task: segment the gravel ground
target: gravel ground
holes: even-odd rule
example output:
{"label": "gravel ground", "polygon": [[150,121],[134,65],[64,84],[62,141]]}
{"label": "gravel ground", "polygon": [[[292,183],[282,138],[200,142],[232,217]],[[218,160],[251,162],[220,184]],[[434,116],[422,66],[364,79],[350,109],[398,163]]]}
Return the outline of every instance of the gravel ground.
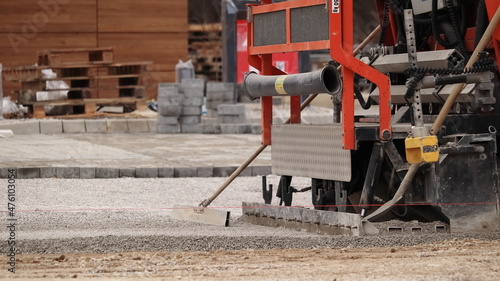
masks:
{"label": "gravel ground", "polygon": [[[227,228],[175,220],[169,217],[174,204],[195,205],[207,197],[226,179],[221,178],[147,179],[124,178],[118,179],[51,179],[17,180],[16,204],[18,223],[16,237],[21,253],[72,253],[84,252],[105,253],[139,251],[189,251],[294,248],[302,248],[385,247],[414,245],[458,238],[463,239],[470,237],[486,240],[500,240],[500,233],[477,235],[428,234],[366,237],[326,236],[291,230],[252,225],[239,221],[242,201],[261,202],[261,177],[244,177],[236,179],[213,203],[213,207],[231,211],[231,226]],[[310,193],[297,195],[294,205],[310,206]],[[309,183],[307,179],[296,178],[292,184],[297,187],[306,187]],[[268,182],[277,185],[278,177],[271,177]],[[2,205],[7,206],[7,196],[2,196]],[[6,230],[2,227],[2,234],[5,238]],[[6,247],[1,247],[2,254],[6,251]]]}

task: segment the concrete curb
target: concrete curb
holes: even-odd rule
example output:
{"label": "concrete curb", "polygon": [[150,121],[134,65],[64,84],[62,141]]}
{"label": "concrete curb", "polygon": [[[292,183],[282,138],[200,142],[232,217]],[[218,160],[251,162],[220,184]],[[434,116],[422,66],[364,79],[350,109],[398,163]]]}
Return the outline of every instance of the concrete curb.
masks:
{"label": "concrete curb", "polygon": [[[167,133],[177,134],[181,133],[179,128],[175,130],[162,131],[158,132],[157,123],[157,119],[75,119],[69,120],[47,119],[41,120],[31,120],[15,121],[11,122],[7,121],[0,122],[0,130],[11,130],[16,135],[42,134],[85,133]],[[220,124],[200,123],[194,131],[189,131],[184,133],[229,134],[260,134],[261,130],[261,126],[257,124],[222,124],[223,131]]]}
{"label": "concrete curb", "polygon": [[[0,168],[0,178],[7,179],[9,169],[15,169],[17,179],[57,178],[80,178],[84,179],[101,178],[120,178],[124,177],[139,178],[174,178],[197,177],[227,177],[239,167],[234,166],[220,167],[206,167],[184,167],[134,168],[114,168],[92,167],[48,167],[28,168],[24,167],[14,168]],[[241,176],[258,176],[271,174],[271,166],[250,166],[241,172]]]}

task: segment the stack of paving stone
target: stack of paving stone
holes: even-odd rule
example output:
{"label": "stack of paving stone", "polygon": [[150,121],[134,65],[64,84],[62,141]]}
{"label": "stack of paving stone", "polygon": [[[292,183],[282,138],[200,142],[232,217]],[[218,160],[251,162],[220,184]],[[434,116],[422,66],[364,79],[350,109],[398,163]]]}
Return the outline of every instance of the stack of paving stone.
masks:
{"label": "stack of paving stone", "polygon": [[201,118],[205,84],[203,79],[183,79],[181,83],[160,83],[158,86],[158,118],[157,129],[158,133],[202,133]]}
{"label": "stack of paving stone", "polygon": [[202,107],[204,103],[204,99],[205,81],[202,79],[183,79],[181,83],[181,91],[184,95],[181,105],[182,105],[180,118],[181,132],[184,133],[202,133],[201,119],[202,111]]}
{"label": "stack of paving stone", "polygon": [[206,86],[206,99],[207,117],[216,118],[218,115],[218,106],[222,104],[234,104],[234,95],[235,89],[233,83],[212,82],[208,82]]}
{"label": "stack of paving stone", "polygon": [[218,115],[217,119],[219,124],[220,122],[221,133],[226,134],[244,134],[253,132],[253,127],[249,124],[245,124],[246,122],[245,106],[242,104],[220,104],[217,111]]}

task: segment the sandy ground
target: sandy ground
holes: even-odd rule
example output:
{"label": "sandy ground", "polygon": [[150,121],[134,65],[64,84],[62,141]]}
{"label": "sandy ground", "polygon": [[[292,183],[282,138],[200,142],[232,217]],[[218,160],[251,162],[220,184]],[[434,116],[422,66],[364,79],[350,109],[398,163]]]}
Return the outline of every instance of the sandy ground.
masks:
{"label": "sandy ground", "polygon": [[[16,273],[8,273],[7,240],[1,243],[0,280],[51,280],[61,278],[104,280],[500,280],[500,233],[481,234],[427,234],[391,235],[371,237],[327,236],[284,229],[252,225],[242,222],[239,218],[241,201],[262,201],[260,193],[261,177],[244,177],[236,180],[212,205],[218,209],[231,211],[231,226],[226,228],[173,220],[170,216],[173,204],[195,205],[211,194],[224,179],[218,178],[164,179],[53,179],[17,180],[17,219],[16,240],[19,251],[16,256]],[[294,203],[305,206],[310,204],[309,194],[299,194]],[[304,179],[294,179],[293,185],[300,187],[309,184]],[[5,238],[10,234],[2,227],[0,235]],[[6,206],[6,196],[2,196],[1,204]],[[269,178],[270,183],[276,183],[277,178]],[[2,217],[6,223],[6,212],[2,212]]]}

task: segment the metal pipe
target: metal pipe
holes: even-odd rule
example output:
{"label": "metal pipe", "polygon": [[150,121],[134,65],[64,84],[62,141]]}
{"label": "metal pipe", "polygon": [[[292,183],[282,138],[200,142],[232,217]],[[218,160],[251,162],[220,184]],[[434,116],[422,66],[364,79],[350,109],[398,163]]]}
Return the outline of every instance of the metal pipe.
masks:
{"label": "metal pipe", "polygon": [[244,87],[249,98],[253,100],[266,96],[290,96],[305,95],[317,93],[327,93],[332,95],[340,92],[342,84],[338,70],[335,67],[327,66],[317,71],[299,74],[283,75],[260,75],[254,72],[246,73],[244,80]]}

